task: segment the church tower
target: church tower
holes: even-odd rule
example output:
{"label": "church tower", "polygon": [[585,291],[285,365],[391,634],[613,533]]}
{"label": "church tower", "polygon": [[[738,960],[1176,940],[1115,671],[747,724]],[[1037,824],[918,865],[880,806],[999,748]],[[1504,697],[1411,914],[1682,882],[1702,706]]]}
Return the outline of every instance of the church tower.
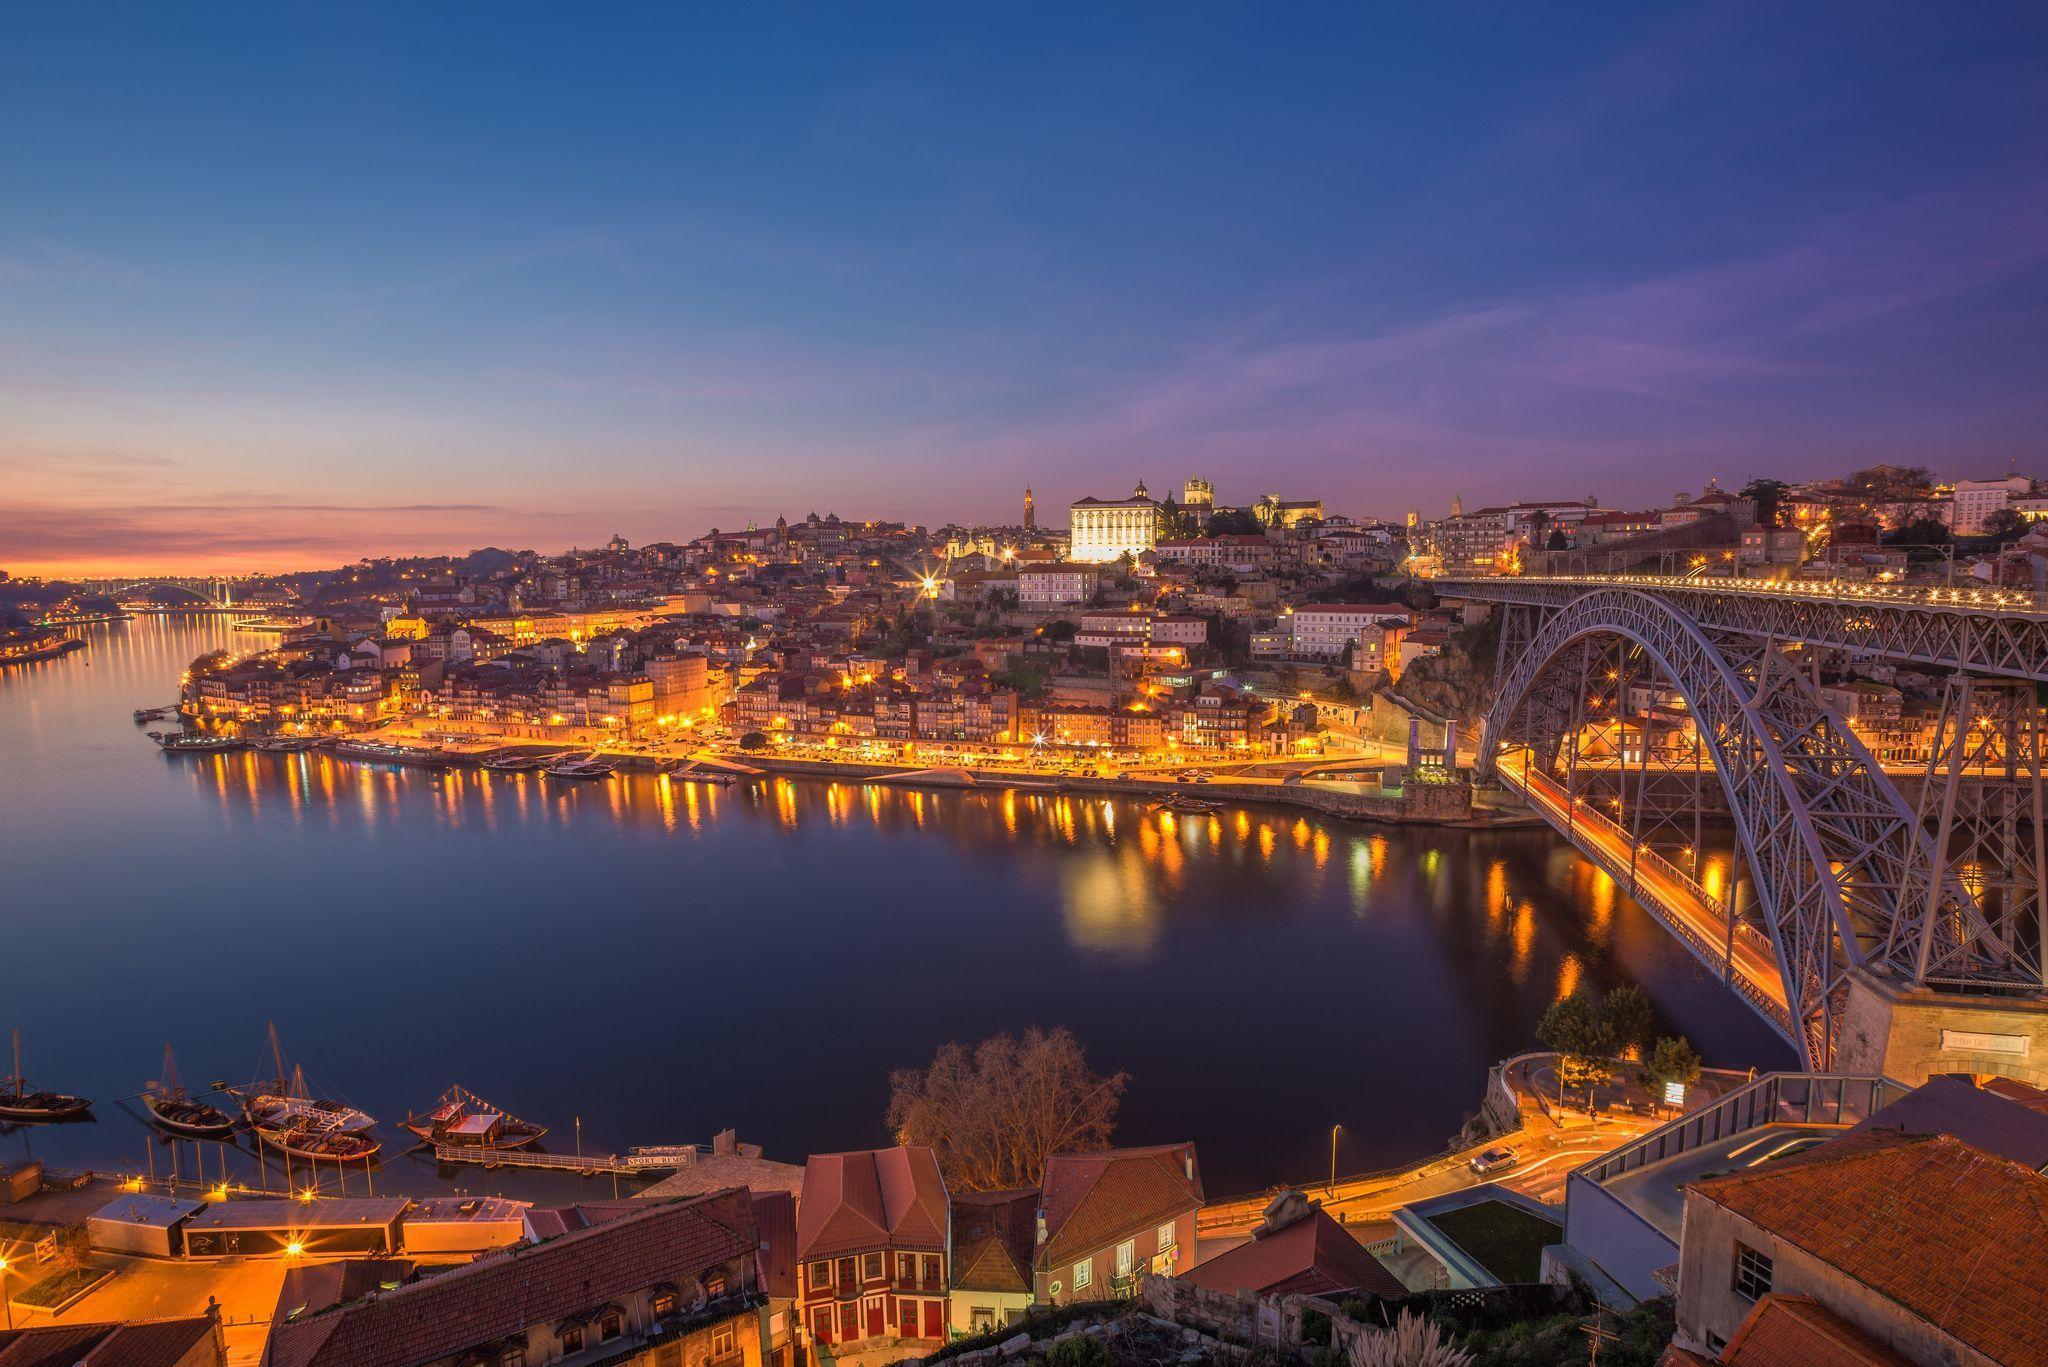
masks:
{"label": "church tower", "polygon": [[1027,531],[1035,530],[1035,499],[1031,487],[1027,486],[1024,494],[1023,515],[1022,525]]}

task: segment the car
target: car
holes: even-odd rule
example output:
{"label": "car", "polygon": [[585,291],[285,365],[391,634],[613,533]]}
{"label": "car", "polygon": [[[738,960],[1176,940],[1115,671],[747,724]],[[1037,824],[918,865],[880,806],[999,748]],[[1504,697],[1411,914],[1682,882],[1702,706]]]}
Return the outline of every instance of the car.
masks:
{"label": "car", "polygon": [[1515,1166],[1518,1162],[1518,1157],[1512,1150],[1505,1147],[1494,1147],[1484,1151],[1469,1160],[1469,1166],[1475,1174],[1483,1176],[1506,1170]]}

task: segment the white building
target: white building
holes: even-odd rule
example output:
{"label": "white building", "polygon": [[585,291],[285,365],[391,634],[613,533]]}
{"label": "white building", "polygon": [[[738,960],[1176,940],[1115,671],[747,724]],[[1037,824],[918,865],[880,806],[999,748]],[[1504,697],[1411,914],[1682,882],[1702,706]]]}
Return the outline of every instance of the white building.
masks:
{"label": "white building", "polygon": [[1050,564],[1025,566],[1018,569],[1016,576],[1019,607],[1024,610],[1049,610],[1083,603],[1094,594],[1099,576],[1091,565],[1056,562]]}
{"label": "white building", "polygon": [[2031,493],[2031,480],[2022,476],[2014,475],[1994,480],[1959,480],[1955,483],[1953,496],[1952,529],[1957,536],[1971,536],[1981,534],[1992,515],[2006,508],[2014,498],[2022,498]]}
{"label": "white building", "polygon": [[1070,505],[1070,560],[1089,563],[1113,561],[1125,554],[1135,557],[1154,548],[1160,536],[1161,512],[1141,479],[1130,498],[1110,501],[1087,496]]}
{"label": "white building", "polygon": [[1290,652],[1297,658],[1338,658],[1369,629],[1379,631],[1388,626],[1405,626],[1412,620],[1408,609],[1396,605],[1346,604],[1303,604],[1293,608],[1286,620],[1290,635]]}

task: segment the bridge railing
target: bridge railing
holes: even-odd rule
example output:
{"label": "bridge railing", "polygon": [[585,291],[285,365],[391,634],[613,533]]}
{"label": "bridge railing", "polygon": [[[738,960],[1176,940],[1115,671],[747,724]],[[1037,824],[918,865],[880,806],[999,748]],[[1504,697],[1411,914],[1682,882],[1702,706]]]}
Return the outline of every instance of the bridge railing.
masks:
{"label": "bridge railing", "polygon": [[1495,582],[1506,584],[1518,579],[1526,582],[1622,586],[1738,594],[1848,604],[1913,606],[2035,613],[2048,612],[2048,594],[1998,587],[1963,587],[1932,585],[1874,584],[1827,580],[1767,580],[1722,576],[1684,576],[1628,574],[1565,573],[1506,577]]}
{"label": "bridge railing", "polygon": [[[1725,902],[1708,892],[1692,876],[1648,847],[1634,847],[1634,867],[1582,833],[1586,827],[1602,830],[1619,842],[1630,843],[1633,838],[1619,825],[1580,802],[1565,831],[1572,844],[1618,882],[1626,894],[1651,911],[1656,920],[1682,942],[1705,964],[1724,973],[1725,982],[1762,1014],[1785,1030],[1793,1028],[1785,1005],[1768,990],[1728,963],[1728,945],[1711,942],[1687,921],[1684,908],[1654,883],[1641,877],[1646,866],[1711,913],[1725,927],[1731,926],[1735,940],[1775,961],[1773,948],[1767,935],[1732,915]],[[1562,830],[1566,825],[1562,812],[1571,802],[1547,777],[1532,773],[1526,777],[1514,766],[1503,761],[1495,772],[1503,781],[1534,800]]]}

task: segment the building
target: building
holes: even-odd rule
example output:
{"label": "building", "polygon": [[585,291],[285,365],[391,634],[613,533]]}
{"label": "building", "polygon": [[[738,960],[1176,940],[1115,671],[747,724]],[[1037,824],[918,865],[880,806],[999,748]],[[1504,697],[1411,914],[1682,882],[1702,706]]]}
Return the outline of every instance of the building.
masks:
{"label": "building", "polygon": [[1266,536],[1252,534],[1233,534],[1212,537],[1160,540],[1153,549],[1159,560],[1195,568],[1242,573],[1260,573],[1270,571],[1278,564],[1278,548]]}
{"label": "building", "polygon": [[2012,499],[2023,498],[2032,492],[2031,480],[2014,474],[1999,480],[1956,480],[1952,500],[1951,528],[1957,536],[1972,536],[1982,534],[1988,521],[1994,514],[2007,508]]}
{"label": "building", "polygon": [[1019,608],[1028,611],[1047,611],[1082,604],[1094,595],[1099,575],[1092,565],[1066,562],[1021,565],[1015,573]]}
{"label": "building", "polygon": [[225,1367],[226,1353],[217,1313],[190,1317],[131,1321],[120,1323],[56,1324],[0,1330],[0,1362],[12,1367],[141,1367]]}
{"label": "building", "polygon": [[1183,489],[1182,506],[1186,510],[1206,512],[1213,511],[1215,502],[1213,482],[1198,476],[1191,476],[1185,481]]}
{"label": "building", "polygon": [[1159,538],[1162,513],[1141,479],[1130,497],[1120,500],[1101,500],[1089,495],[1070,505],[1070,534],[1069,555],[1072,560],[1088,563],[1111,562],[1127,554],[1134,558],[1153,548]]}
{"label": "building", "polygon": [[1873,1128],[1758,1166],[1695,1181],[1686,1190],[1678,1280],[1678,1347],[1717,1354],[1734,1347],[1738,1334],[1768,1296],[1802,1298],[1908,1361],[1970,1364],[2048,1363],[2048,1175],[1950,1136]]}
{"label": "building", "polygon": [[951,1327],[956,1334],[980,1334],[1018,1321],[1033,1302],[1033,1239],[1041,1192],[1036,1186],[1002,1191],[961,1193],[951,1197],[952,1234]]}
{"label": "building", "polygon": [[1032,1271],[1034,1296],[1041,1302],[1081,1301],[1134,1294],[1142,1273],[1176,1274],[1193,1261],[1197,1214],[1204,1198],[1193,1143],[1056,1155],[1048,1161],[1041,1188]]}
{"label": "building", "polygon": [[564,1360],[643,1361],[651,1367],[762,1367],[767,1345],[766,1300],[758,1287],[758,1235],[749,1193],[742,1189],[627,1210],[534,1244],[512,1248],[341,1304],[280,1319],[271,1332],[263,1367],[541,1367]]}
{"label": "building", "polygon": [[888,1149],[811,1156],[806,1167],[796,1235],[796,1253],[801,1272],[799,1307],[802,1326],[814,1344],[878,1349],[908,1343],[915,1351],[947,1338],[950,1236],[949,1198],[935,1156],[928,1146],[900,1146]]}
{"label": "building", "polygon": [[1182,1275],[1182,1280],[1223,1294],[1306,1295],[1345,1299],[1374,1295],[1395,1300],[1408,1294],[1407,1288],[1341,1224],[1297,1190],[1275,1196],[1248,1241],[1200,1263]]}
{"label": "building", "polygon": [[1035,503],[1035,497],[1031,487],[1027,486],[1024,496],[1022,519],[1022,527],[1028,532],[1036,530]]}
{"label": "building", "polygon": [[1289,653],[1298,659],[1339,658],[1369,631],[1377,633],[1388,626],[1406,626],[1411,620],[1410,610],[1396,605],[1358,604],[1302,604],[1293,608],[1286,621],[1289,632]]}

